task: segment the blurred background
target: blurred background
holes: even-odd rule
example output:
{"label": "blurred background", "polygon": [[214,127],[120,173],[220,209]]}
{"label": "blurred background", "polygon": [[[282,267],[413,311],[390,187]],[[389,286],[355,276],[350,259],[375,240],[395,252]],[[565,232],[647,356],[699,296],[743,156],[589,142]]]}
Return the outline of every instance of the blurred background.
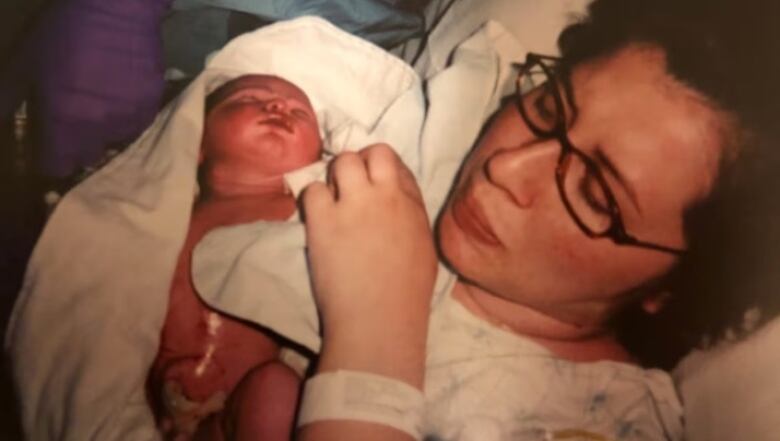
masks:
{"label": "blurred background", "polygon": [[[25,264],[43,221],[45,211],[41,191],[43,183],[37,181],[29,171],[29,151],[23,151],[14,138],[14,118],[0,120],[0,315],[1,333],[4,338],[7,319],[20,286]],[[0,59],[5,66],[12,51],[19,43],[41,9],[50,0],[3,0],[0,4]],[[7,359],[3,357],[0,372],[0,439],[12,441],[22,439],[18,423],[18,412],[7,368]]]}

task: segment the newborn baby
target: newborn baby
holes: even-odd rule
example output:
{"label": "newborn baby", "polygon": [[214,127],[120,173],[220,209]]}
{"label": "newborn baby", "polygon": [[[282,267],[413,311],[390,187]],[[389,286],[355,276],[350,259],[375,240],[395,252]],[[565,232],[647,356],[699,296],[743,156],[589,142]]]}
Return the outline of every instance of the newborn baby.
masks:
{"label": "newborn baby", "polygon": [[[252,432],[261,439],[290,438],[299,381],[295,372],[277,360],[279,345],[256,326],[213,310],[198,297],[192,280],[191,263],[193,249],[206,233],[215,228],[260,220],[281,221],[288,219],[296,210],[296,200],[283,181],[283,174],[314,162],[321,157],[321,143],[316,115],[305,93],[289,82],[277,77],[265,75],[246,75],[226,83],[207,98],[200,162],[201,193],[194,206],[187,236],[180,254],[170,289],[170,300],[158,354],[149,375],[149,392],[151,404],[163,431],[170,439],[187,439],[196,434],[199,439],[240,438],[244,417],[254,418]],[[261,408],[264,403],[274,404],[272,409]]]}

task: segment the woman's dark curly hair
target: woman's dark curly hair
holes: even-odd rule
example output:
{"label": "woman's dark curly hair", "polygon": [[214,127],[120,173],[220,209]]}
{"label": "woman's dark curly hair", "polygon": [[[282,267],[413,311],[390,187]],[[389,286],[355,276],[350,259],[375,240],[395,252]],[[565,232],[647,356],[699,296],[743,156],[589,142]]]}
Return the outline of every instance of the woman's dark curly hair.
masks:
{"label": "woman's dark curly hair", "polygon": [[591,4],[587,19],[566,28],[558,39],[564,65],[569,67],[613,52],[632,43],[656,45],[666,51],[668,72],[679,81],[706,96],[717,110],[726,112],[736,123],[723,139],[724,146],[737,152],[736,157],[723,162],[713,194],[686,213],[685,224],[688,250],[663,284],[670,294],[664,310],[652,316],[644,313],[638,305],[628,306],[615,322],[620,337],[629,350],[645,365],[669,368],[692,348],[742,329],[746,311],[758,307],[764,320],[772,317],[780,308],[780,2],[772,0],[597,0]]}

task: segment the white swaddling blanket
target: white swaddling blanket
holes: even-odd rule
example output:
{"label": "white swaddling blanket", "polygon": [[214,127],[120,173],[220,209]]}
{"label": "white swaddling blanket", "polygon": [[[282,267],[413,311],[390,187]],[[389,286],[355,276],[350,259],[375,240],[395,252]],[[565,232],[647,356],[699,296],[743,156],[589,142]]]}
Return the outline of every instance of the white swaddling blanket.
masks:
{"label": "white swaddling blanket", "polygon": [[[321,19],[309,17],[273,25],[236,39],[211,60],[205,72],[175,101],[131,147],[65,196],[47,224],[31,257],[24,283],[9,326],[6,342],[20,396],[24,431],[28,439],[92,440],[159,439],[145,397],[144,386],[149,366],[156,355],[174,267],[189,224],[191,208],[197,191],[196,170],[203,123],[205,95],[226,81],[246,73],[275,74],[295,83],[309,95],[327,144],[335,152],[379,141],[390,142],[413,169],[417,168],[419,133],[424,109],[419,79],[406,64],[371,44],[343,32]],[[288,177],[294,190],[323,171],[322,163]]]}

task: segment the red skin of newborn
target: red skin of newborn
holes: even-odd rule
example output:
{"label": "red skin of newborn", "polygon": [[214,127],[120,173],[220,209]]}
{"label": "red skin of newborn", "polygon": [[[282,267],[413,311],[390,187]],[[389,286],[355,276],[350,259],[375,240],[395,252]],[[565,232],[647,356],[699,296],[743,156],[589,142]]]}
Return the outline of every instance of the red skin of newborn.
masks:
{"label": "red skin of newborn", "polygon": [[[280,349],[277,344],[257,326],[215,311],[199,298],[192,279],[191,266],[193,250],[204,235],[215,228],[258,221],[282,221],[288,219],[296,209],[295,197],[286,189],[282,174],[316,161],[322,152],[316,116],[305,94],[294,85],[277,77],[262,75],[247,75],[227,83],[209,96],[201,153],[201,163],[204,186],[203,194],[195,203],[187,236],[179,257],[170,289],[170,300],[158,355],[149,374],[149,392],[151,404],[163,431],[169,439],[183,440],[262,439],[290,439],[300,380],[292,370],[276,360]],[[188,401],[174,414],[171,397]]]}

